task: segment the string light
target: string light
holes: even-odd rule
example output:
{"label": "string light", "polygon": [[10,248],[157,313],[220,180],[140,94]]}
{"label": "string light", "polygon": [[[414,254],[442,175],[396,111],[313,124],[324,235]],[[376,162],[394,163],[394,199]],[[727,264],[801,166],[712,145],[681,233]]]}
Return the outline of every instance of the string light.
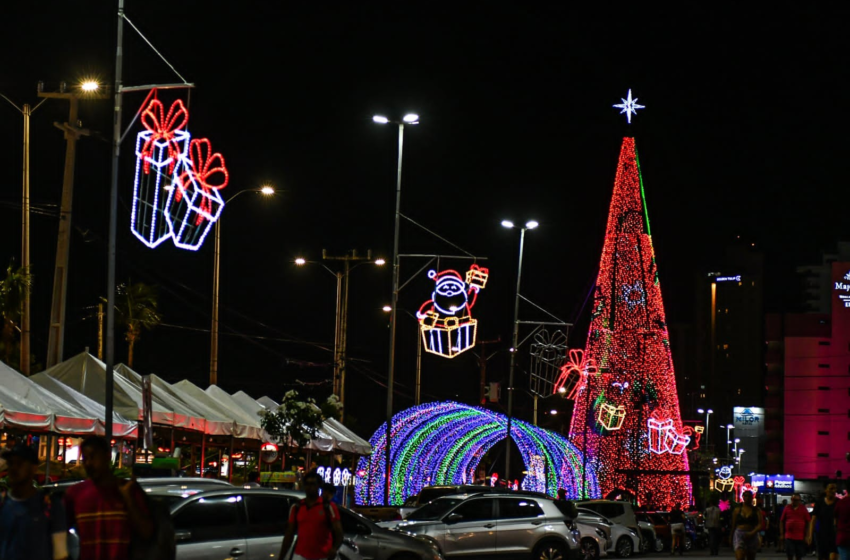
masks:
{"label": "string light", "polygon": [[[476,479],[475,473],[482,459],[492,446],[505,438],[507,421],[504,415],[488,410],[449,401],[423,404],[394,415],[391,427],[391,473],[390,502],[399,505],[426,486],[441,484],[472,484]],[[563,436],[518,420],[512,420],[511,434],[529,473],[522,482],[522,488],[555,496],[559,488],[565,488],[569,498],[580,498],[582,458],[578,449]],[[373,448],[372,456],[360,458],[357,471],[365,473],[354,483],[357,503],[363,505],[376,505],[383,502],[383,491],[377,490],[384,487],[386,469],[385,456],[386,424],[375,432],[370,441]],[[585,483],[585,494],[594,497],[600,496],[595,475],[589,471]]]}
{"label": "string light", "polygon": [[145,129],[137,134],[136,149],[136,165],[131,216],[131,232],[149,248],[155,248],[168,238],[172,238],[176,246],[183,249],[198,250],[222,211],[225,203],[218,191],[227,185],[229,177],[222,155],[213,152],[208,139],[192,139],[189,132],[185,130],[190,115],[181,100],[174,101],[166,114],[163,104],[154,97],[141,113],[140,120]]}
{"label": "string light", "polygon": [[477,299],[479,291],[485,287],[489,276],[489,270],[473,264],[466,273],[465,280],[456,270],[447,270],[439,272],[432,270],[428,272],[428,277],[436,282],[431,298],[422,305],[417,313],[424,347],[427,352],[449,358],[453,358],[474,346],[476,342],[477,332],[477,320],[472,318],[471,310]]}
{"label": "string light", "polygon": [[[691,488],[689,477],[678,473],[689,470],[687,455],[682,453],[690,439],[683,433],[668,334],[638,159],[633,138],[624,138],[621,149],[592,309],[591,322],[585,355],[596,363],[598,371],[587,376],[576,397],[569,439],[585,454],[590,466],[596,473],[603,494],[626,489],[637,497],[638,502],[664,506],[690,502]],[[658,471],[674,471],[659,475]]]}

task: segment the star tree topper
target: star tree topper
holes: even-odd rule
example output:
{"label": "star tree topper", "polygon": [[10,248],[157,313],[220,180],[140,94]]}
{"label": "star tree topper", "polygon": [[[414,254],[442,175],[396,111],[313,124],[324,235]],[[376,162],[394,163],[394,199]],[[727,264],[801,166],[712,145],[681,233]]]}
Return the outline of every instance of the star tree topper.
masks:
{"label": "star tree topper", "polygon": [[613,107],[622,109],[620,114],[626,113],[628,123],[631,124],[631,116],[632,114],[636,115],[636,110],[645,108],[645,106],[637,104],[638,98],[632,99],[632,92],[629,88],[626,100],[621,98],[622,103],[613,105]]}

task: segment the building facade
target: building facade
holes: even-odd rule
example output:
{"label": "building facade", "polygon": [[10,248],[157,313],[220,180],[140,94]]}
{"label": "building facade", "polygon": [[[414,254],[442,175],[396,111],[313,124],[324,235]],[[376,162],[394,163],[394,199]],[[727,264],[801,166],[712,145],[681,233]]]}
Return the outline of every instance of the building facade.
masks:
{"label": "building facade", "polygon": [[[780,321],[782,339],[783,361],[782,374],[784,381],[782,389],[784,416],[783,445],[784,471],[801,479],[836,478],[839,471],[850,471],[847,454],[850,449],[850,261],[837,261],[829,264],[830,280],[828,287],[830,308],[827,313],[787,314]],[[822,301],[820,297],[811,297],[811,301]],[[769,327],[769,331],[776,333],[776,327]]]}

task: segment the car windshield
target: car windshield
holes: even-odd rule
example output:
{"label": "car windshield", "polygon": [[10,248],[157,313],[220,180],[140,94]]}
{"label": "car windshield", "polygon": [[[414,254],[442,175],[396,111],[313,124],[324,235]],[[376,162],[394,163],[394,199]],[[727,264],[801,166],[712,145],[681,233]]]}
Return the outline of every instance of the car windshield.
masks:
{"label": "car windshield", "polygon": [[149,498],[153,501],[163,504],[166,508],[170,509],[174,504],[181,501],[187,497],[179,494],[158,494],[156,495],[149,495]]}
{"label": "car windshield", "polygon": [[427,521],[439,519],[451,508],[463,500],[459,498],[440,498],[427,504],[413,512],[407,519],[411,521]]}

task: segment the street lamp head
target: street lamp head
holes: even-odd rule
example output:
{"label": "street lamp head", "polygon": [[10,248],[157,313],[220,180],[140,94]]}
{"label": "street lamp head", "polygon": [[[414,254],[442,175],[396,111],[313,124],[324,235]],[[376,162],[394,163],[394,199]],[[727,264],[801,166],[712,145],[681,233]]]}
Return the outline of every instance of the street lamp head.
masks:
{"label": "street lamp head", "polygon": [[300,257],[295,259],[295,264],[299,266],[302,266],[306,264],[306,259]]}
{"label": "street lamp head", "polygon": [[97,81],[91,80],[83,80],[80,85],[80,89],[85,92],[89,92],[89,93],[97,91],[101,85]]}
{"label": "street lamp head", "polygon": [[550,414],[553,415],[557,415],[558,413],[559,412],[555,409],[551,409],[553,410],[550,410]]}
{"label": "street lamp head", "polygon": [[381,310],[387,313],[388,313],[392,311],[392,307],[389,305],[384,305]]}
{"label": "street lamp head", "polygon": [[726,428],[729,429],[734,429],[734,425],[732,424],[727,424]]}
{"label": "street lamp head", "polygon": [[538,227],[540,224],[536,221],[532,220],[527,222],[525,226],[527,230],[528,229],[534,229]]}
{"label": "street lamp head", "polygon": [[406,123],[409,124],[418,124],[419,119],[419,115],[418,115],[414,113],[410,113],[405,115],[404,116],[402,120]]}
{"label": "street lamp head", "polygon": [[270,196],[275,194],[275,190],[272,186],[266,185],[261,187],[259,192],[262,194],[266,196]]}
{"label": "street lamp head", "polygon": [[558,393],[561,394],[565,394],[567,391],[565,387],[562,386],[558,388]]}
{"label": "street lamp head", "polygon": [[386,263],[385,259],[381,258],[379,258],[375,260],[374,264],[378,266],[382,266],[386,264]]}
{"label": "street lamp head", "polygon": [[705,413],[705,410],[701,408],[697,409],[697,411],[700,415],[701,414]]}
{"label": "street lamp head", "polygon": [[741,439],[740,441],[740,438],[735,438],[734,441],[736,443],[740,443]]}
{"label": "street lamp head", "polygon": [[515,227],[514,223],[508,220],[503,220],[502,222],[501,220],[501,225],[506,228],[513,228]]}
{"label": "street lamp head", "polygon": [[714,411],[712,409],[708,409],[707,412],[708,415],[713,414]]}
{"label": "street lamp head", "polygon": [[381,124],[385,124],[389,123],[389,119],[386,117],[378,115],[374,115],[372,119],[375,123]]}

